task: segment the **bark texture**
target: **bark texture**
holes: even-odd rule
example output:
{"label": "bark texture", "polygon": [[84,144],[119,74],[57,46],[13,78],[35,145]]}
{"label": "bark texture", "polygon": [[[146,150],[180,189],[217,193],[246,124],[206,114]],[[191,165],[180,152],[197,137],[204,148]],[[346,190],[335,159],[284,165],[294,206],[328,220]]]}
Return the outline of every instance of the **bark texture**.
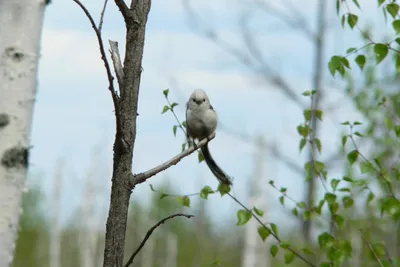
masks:
{"label": "bark texture", "polygon": [[36,93],[37,79],[37,71],[40,40],[45,6],[47,2],[43,0],[1,0],[0,6],[0,137],[0,267],[6,267],[11,265],[13,258],[15,243],[18,232],[19,219],[22,211],[20,207],[22,196],[24,190],[29,158],[29,146],[34,102]]}
{"label": "bark texture", "polygon": [[126,51],[123,68],[124,76],[120,90],[119,109],[117,128],[114,146],[114,159],[111,194],[109,214],[107,219],[105,245],[104,258],[103,267],[118,267],[123,266],[125,239],[129,201],[131,192],[132,164],[133,151],[136,137],[136,122],[142,62],[147,17],[150,10],[150,0],[141,0],[137,1],[133,0],[130,9],[127,8],[123,1],[114,0],[124,17],[127,29],[126,40]]}

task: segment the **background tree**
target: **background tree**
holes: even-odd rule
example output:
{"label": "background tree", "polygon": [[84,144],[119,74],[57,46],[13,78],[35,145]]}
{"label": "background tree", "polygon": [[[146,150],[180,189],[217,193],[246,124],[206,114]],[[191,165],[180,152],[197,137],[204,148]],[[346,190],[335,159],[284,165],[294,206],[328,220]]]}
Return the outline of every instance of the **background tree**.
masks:
{"label": "background tree", "polygon": [[0,267],[6,267],[12,264],[15,244],[17,237],[19,219],[21,214],[20,208],[29,161],[30,138],[33,113],[33,106],[35,99],[37,84],[37,71],[41,33],[45,6],[49,4],[47,0],[39,1],[1,1],[0,6],[0,60],[0,191]]}

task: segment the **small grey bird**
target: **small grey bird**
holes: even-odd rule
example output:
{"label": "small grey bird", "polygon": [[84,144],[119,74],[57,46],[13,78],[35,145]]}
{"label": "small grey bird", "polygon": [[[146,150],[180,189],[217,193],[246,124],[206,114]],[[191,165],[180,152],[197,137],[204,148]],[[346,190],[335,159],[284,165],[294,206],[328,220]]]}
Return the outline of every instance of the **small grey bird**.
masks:
{"label": "small grey bird", "polygon": [[[201,89],[196,89],[191,95],[189,100],[187,103],[186,119],[187,137],[191,137],[194,144],[194,139],[198,139],[199,141],[205,138],[208,138],[211,134],[215,132],[218,122],[218,118],[217,114],[211,105],[208,97],[205,92]],[[206,163],[212,172],[220,182],[228,185],[232,184],[230,177],[218,166],[212,157],[208,148],[208,144],[207,144],[203,146],[202,145],[201,149]]]}

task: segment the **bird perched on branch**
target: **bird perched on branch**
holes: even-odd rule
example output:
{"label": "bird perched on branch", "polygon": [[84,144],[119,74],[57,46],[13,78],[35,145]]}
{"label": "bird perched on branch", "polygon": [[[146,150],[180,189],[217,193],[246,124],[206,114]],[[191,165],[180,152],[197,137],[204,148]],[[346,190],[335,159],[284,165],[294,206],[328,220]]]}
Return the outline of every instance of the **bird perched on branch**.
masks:
{"label": "bird perched on branch", "polygon": [[[196,89],[191,95],[189,100],[187,103],[186,118],[187,138],[191,137],[194,144],[194,139],[198,139],[199,141],[205,138],[208,138],[211,134],[215,132],[218,122],[218,118],[217,114],[211,105],[208,97],[206,93],[201,89]],[[215,161],[212,157],[208,148],[208,144],[205,144],[201,149],[206,163],[212,172],[220,182],[224,184],[231,185],[232,183],[230,177],[217,165]]]}

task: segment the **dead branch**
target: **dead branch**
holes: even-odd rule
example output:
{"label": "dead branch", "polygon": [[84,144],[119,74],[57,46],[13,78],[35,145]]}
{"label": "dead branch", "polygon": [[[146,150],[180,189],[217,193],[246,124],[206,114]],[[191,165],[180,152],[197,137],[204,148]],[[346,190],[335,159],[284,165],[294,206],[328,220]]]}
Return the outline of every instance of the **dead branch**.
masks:
{"label": "dead branch", "polygon": [[108,88],[111,94],[113,101],[116,117],[116,123],[117,133],[120,132],[121,127],[120,123],[119,114],[119,99],[115,90],[113,81],[114,77],[112,76],[111,69],[108,62],[105,52],[103,43],[100,30],[97,28],[94,20],[90,13],[84,5],[78,0],[72,0],[79,5],[81,9],[82,9],[89,20],[94,30],[97,37],[102,60],[103,60],[105,67],[109,83],[109,87]]}
{"label": "dead branch", "polygon": [[119,88],[122,88],[123,85],[124,73],[122,65],[118,47],[118,42],[110,40],[109,39],[110,48],[111,60],[112,58],[114,68],[119,86]]}
{"label": "dead branch", "polygon": [[195,147],[191,147],[176,156],[169,160],[161,164],[160,165],[149,170],[138,174],[132,175],[132,180],[131,184],[133,189],[136,185],[144,182],[149,178],[167,169],[173,165],[175,165],[181,160],[206,144],[210,141],[215,137],[215,133],[214,133],[210,136],[200,141]]}
{"label": "dead branch", "polygon": [[151,228],[149,229],[144,238],[137,249],[133,252],[126,264],[125,263],[124,267],[127,267],[131,265],[134,259],[140,251],[144,246],[147,241],[150,237],[154,230],[162,224],[166,222],[167,220],[180,216],[185,217],[189,219],[196,216],[193,215],[185,214],[178,213],[167,217],[163,219],[156,224]]}

